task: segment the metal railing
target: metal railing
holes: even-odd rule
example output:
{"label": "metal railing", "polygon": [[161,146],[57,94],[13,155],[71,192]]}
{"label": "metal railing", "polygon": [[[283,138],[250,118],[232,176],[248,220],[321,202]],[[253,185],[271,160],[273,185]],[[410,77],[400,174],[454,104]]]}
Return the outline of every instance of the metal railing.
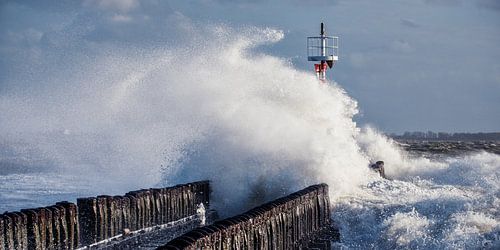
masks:
{"label": "metal railing", "polygon": [[[339,41],[337,36],[327,36],[323,37],[319,36],[317,37],[307,37],[307,54],[308,58],[326,56],[338,56],[338,50],[339,46],[338,45]],[[325,53],[323,56],[322,50],[323,46],[325,48]],[[325,46],[322,45],[324,39],[325,43]]]}

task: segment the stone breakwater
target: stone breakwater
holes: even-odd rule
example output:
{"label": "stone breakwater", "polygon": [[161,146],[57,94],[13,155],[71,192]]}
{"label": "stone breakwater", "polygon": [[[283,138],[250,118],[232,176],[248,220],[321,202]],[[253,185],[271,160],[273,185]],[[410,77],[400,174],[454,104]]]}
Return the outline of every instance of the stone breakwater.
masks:
{"label": "stone breakwater", "polygon": [[[171,241],[158,249],[305,249],[311,244],[318,245],[313,241],[317,241],[320,236],[325,234],[325,230],[331,235],[330,212],[330,205],[327,184],[320,184],[311,186],[300,191],[265,204],[239,215],[216,222],[211,225],[195,229]],[[328,243],[319,249],[329,249]]]}
{"label": "stone breakwater", "polygon": [[209,196],[210,190],[209,181],[201,181],[164,188],[145,189],[130,192],[122,196],[100,196],[77,199],[77,204],[69,202],[59,202],[52,206],[32,209],[24,209],[18,212],[7,212],[0,215],[0,250],[9,249],[73,249],[98,243],[127,232],[138,230],[177,221],[197,214],[197,208],[202,203],[206,209],[210,204]]}

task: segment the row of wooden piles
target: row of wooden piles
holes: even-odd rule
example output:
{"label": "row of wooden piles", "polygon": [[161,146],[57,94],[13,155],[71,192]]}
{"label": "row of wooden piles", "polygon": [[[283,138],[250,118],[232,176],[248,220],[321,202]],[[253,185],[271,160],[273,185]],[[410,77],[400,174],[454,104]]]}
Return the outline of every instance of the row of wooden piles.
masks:
{"label": "row of wooden piles", "polygon": [[0,250],[21,249],[74,249],[78,247],[87,246],[105,240],[121,234],[125,231],[133,231],[164,224],[195,215],[197,207],[201,202],[208,209],[210,189],[208,181],[201,181],[164,188],[145,189],[130,192],[122,196],[100,196],[77,199],[77,204],[69,202],[59,202],[52,206],[33,209],[25,209],[18,212],[7,212],[0,215]]}
{"label": "row of wooden piles", "polygon": [[262,205],[240,215],[219,221],[211,225],[195,229],[171,241],[158,249],[303,249],[322,232],[330,226],[330,210],[328,188],[327,184],[318,184]]}

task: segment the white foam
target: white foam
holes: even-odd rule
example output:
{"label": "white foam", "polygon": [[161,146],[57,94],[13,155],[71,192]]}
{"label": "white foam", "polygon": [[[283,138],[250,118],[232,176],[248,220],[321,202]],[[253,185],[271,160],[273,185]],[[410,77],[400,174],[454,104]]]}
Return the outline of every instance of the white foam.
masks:
{"label": "white foam", "polygon": [[344,237],[343,242],[344,246],[364,248],[374,246],[385,248],[401,247],[438,249],[475,248],[483,247],[492,248],[498,247],[500,231],[499,208],[500,200],[498,196],[500,190],[498,174],[500,156],[486,153],[480,153],[472,155],[446,159],[441,162],[433,162],[429,165],[421,165],[402,181],[397,180],[391,181],[384,180],[369,182],[355,197],[349,196],[340,197],[334,208],[334,220],[341,225],[341,233]]}
{"label": "white foam", "polygon": [[385,219],[382,224],[385,230],[384,234],[387,238],[398,246],[402,246],[417,245],[425,244],[425,240],[429,237],[427,234],[432,223],[429,219],[420,215],[414,209],[410,212],[404,213],[398,212],[391,216]]}

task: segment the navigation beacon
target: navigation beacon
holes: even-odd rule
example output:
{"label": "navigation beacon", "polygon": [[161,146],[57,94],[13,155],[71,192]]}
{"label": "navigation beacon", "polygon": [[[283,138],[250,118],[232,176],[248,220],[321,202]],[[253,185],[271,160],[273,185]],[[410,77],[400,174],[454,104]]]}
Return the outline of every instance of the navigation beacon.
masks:
{"label": "navigation beacon", "polygon": [[307,37],[307,49],[308,61],[320,62],[319,64],[315,64],[315,71],[318,79],[322,82],[326,82],[326,73],[327,67],[332,68],[336,61],[338,61],[338,36],[326,36],[323,22],[321,26],[320,36],[312,37]]}

